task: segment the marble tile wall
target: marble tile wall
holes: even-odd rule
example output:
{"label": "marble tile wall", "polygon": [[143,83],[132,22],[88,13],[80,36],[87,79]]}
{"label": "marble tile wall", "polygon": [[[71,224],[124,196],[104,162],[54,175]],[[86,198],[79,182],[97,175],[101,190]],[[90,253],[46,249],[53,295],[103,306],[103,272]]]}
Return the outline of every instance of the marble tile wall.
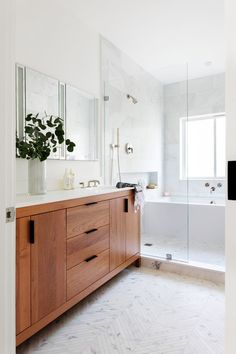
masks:
{"label": "marble tile wall", "polygon": [[[113,165],[113,175],[111,179],[111,169],[112,151],[110,144],[116,142],[116,128],[120,128],[120,158],[121,172],[126,175],[126,179],[129,179],[128,173],[132,174],[132,181],[134,174],[137,174],[137,178],[141,178],[140,174],[157,171],[158,173],[158,182],[161,192],[162,182],[162,143],[163,139],[162,128],[162,123],[163,115],[162,108],[163,100],[161,83],[144,70],[130,58],[112,44],[106,40],[102,38],[102,80],[104,87],[104,92],[105,96],[109,96],[109,101],[105,102],[105,110],[104,114],[105,118],[104,127],[105,136],[104,155],[104,165],[105,175],[107,183],[115,183],[117,180],[117,156],[115,150]],[[125,147],[126,143],[131,143],[134,149],[134,153],[129,155],[125,152]],[[129,94],[133,96],[139,101],[135,104],[125,96]]]}

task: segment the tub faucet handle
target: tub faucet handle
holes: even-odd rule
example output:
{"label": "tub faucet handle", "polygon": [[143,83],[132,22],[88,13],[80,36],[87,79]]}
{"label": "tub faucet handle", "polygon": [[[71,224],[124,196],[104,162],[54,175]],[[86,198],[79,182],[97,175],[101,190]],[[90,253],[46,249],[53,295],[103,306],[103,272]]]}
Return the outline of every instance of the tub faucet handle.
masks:
{"label": "tub faucet handle", "polygon": [[205,187],[210,187],[210,185],[207,181],[205,184]]}
{"label": "tub faucet handle", "polygon": [[216,189],[216,187],[212,186],[210,189],[210,193],[214,192]]}

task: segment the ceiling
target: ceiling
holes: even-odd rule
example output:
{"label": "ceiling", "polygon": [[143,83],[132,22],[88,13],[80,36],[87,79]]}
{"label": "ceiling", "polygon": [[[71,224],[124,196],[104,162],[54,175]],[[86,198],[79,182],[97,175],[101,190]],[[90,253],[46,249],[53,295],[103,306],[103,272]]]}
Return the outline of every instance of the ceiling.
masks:
{"label": "ceiling", "polygon": [[63,3],[69,6],[73,6],[78,17],[91,26],[136,61],[140,65],[149,72],[165,83],[179,81],[186,77],[185,63],[189,62],[189,74],[191,78],[205,76],[224,71],[225,62],[224,53],[224,0],[85,0],[68,0]]}

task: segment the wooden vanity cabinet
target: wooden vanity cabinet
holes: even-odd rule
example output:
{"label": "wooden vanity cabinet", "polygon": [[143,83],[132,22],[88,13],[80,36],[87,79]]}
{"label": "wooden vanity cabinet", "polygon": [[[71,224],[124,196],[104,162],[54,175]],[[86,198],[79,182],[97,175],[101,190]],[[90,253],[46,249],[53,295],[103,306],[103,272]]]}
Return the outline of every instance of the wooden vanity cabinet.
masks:
{"label": "wooden vanity cabinet", "polygon": [[88,295],[128,266],[140,259],[140,225],[139,212],[135,214],[133,203],[135,197],[132,190],[113,193],[32,206],[17,209],[16,236],[16,339],[17,345],[19,345]]}
{"label": "wooden vanity cabinet", "polygon": [[126,256],[126,241],[125,218],[125,197],[120,197],[122,198],[117,198],[110,201],[110,271],[116,268],[121,264],[125,262]]}
{"label": "wooden vanity cabinet", "polygon": [[30,271],[31,266],[30,257],[29,229],[30,225],[30,217],[26,217],[17,219],[16,224],[16,335],[28,328],[31,324],[31,287]]}
{"label": "wooden vanity cabinet", "polygon": [[17,230],[16,235],[17,239],[16,246],[16,315],[17,321],[16,333],[18,334],[50,313],[66,301],[66,215],[65,210],[61,210],[53,212],[46,213],[24,218],[17,219]]}
{"label": "wooden vanity cabinet", "polygon": [[101,201],[86,203],[84,205],[67,209],[67,270],[67,301],[77,295],[92,284],[104,276],[109,272],[109,254],[110,250],[109,235],[109,225],[110,203],[109,201]]}
{"label": "wooden vanity cabinet", "polygon": [[33,223],[34,231],[34,239],[31,244],[31,320],[33,324],[66,302],[66,210],[61,210],[52,212],[36,215],[31,217],[31,223]]}
{"label": "wooden vanity cabinet", "polygon": [[128,197],[126,203],[125,224],[126,244],[125,249],[126,249],[125,254],[125,259],[127,260],[134,255],[140,252],[140,213],[139,211],[135,212],[134,203],[134,195],[132,195]]}
{"label": "wooden vanity cabinet", "polygon": [[134,197],[135,196],[131,195],[120,198],[114,199],[110,201],[110,270],[114,269],[134,255],[138,253],[140,249],[140,213],[134,211]]}

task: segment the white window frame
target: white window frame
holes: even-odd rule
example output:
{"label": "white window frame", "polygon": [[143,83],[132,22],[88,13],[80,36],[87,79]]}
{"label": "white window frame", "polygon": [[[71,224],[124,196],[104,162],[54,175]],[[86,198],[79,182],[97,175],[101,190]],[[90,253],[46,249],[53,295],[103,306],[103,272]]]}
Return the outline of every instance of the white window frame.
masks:
{"label": "white window frame", "polygon": [[[180,136],[179,134],[180,140],[180,165],[179,163],[180,171],[180,180],[225,180],[225,176],[217,177],[216,172],[216,122],[217,118],[222,117],[226,117],[226,116],[225,112],[218,112],[220,113],[216,113],[200,115],[185,117],[181,117],[180,120],[179,124]],[[206,119],[213,119],[214,121],[214,177],[205,176],[199,177],[193,177],[189,178],[188,175],[188,167],[187,162],[188,158],[187,153],[188,155],[187,142],[187,122],[191,120],[204,120]]]}

